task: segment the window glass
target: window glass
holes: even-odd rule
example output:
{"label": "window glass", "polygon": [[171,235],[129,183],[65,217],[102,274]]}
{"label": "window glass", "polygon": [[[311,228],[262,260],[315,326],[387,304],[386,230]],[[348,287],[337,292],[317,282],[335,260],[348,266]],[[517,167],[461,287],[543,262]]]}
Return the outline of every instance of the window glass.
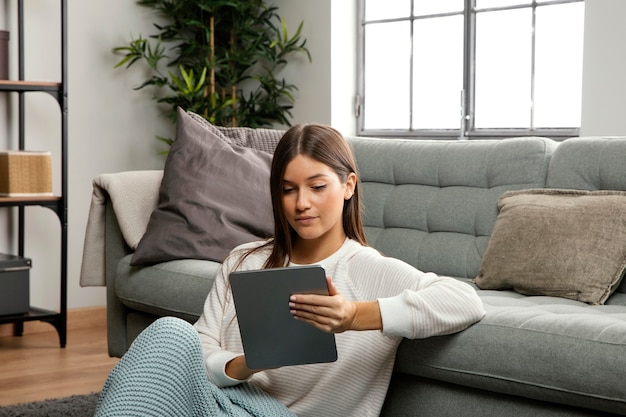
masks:
{"label": "window glass", "polygon": [[[361,105],[358,117],[357,134],[372,135],[443,137],[502,137],[511,129],[516,129],[515,135],[539,135],[568,137],[576,135],[581,123],[582,71],[584,19],[584,0],[357,0],[364,11],[360,55],[359,96]],[[461,121],[463,113],[468,115],[462,126]]]}
{"label": "window glass", "polygon": [[464,8],[464,0],[440,0],[436,1],[416,1],[414,4],[414,15],[417,16],[437,14],[455,12],[463,12]]}
{"label": "window glass", "polygon": [[[581,120],[582,59],[584,3],[571,3],[542,7],[538,7],[536,13],[536,30],[535,96],[534,103],[535,126],[540,128],[571,127],[579,127]],[[560,30],[553,30],[557,25]]]}
{"label": "window glass", "polygon": [[410,16],[411,10],[411,0],[365,0],[365,20],[379,20],[400,18]]}
{"label": "window glass", "polygon": [[365,27],[365,49],[364,53],[365,65],[364,78],[365,84],[364,99],[364,129],[408,129],[410,121],[410,59],[411,51],[410,22],[405,21],[386,23],[370,24]]}
{"label": "window glass", "polygon": [[475,110],[475,128],[530,128],[531,74],[532,9],[513,9],[504,11],[479,13],[477,16],[476,31]]}
{"label": "window glass", "polygon": [[418,129],[458,129],[460,125],[460,116],[461,91],[463,87],[463,15],[417,20],[414,27],[414,55],[413,128]]}

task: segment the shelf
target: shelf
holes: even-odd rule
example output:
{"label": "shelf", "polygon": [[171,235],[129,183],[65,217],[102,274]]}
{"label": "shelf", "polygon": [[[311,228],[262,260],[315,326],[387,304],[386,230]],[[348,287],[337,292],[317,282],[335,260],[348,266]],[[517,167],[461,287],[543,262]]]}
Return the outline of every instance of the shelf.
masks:
{"label": "shelf", "polygon": [[63,106],[63,99],[64,89],[62,83],[56,82],[35,81],[13,80],[0,80],[0,92],[16,92],[20,93],[29,92],[44,92],[49,94],[52,96]]}
{"label": "shelf", "polygon": [[9,206],[32,205],[49,205],[52,203],[60,202],[63,197],[57,196],[30,196],[26,197],[0,197],[0,206]]}
{"label": "shelf", "polygon": [[35,321],[40,321],[47,322],[53,326],[57,330],[61,348],[65,347],[67,342],[66,313],[56,312],[58,311],[48,310],[31,306],[29,311],[27,313],[7,315],[0,315],[0,324],[14,323],[15,327],[15,336],[20,336],[23,334],[24,322]]}
{"label": "shelf", "polygon": [[[60,175],[59,195],[39,195],[19,197],[0,196],[0,207],[16,207],[17,216],[9,222],[17,228],[17,256],[24,256],[28,249],[26,245],[26,206],[38,206],[50,209],[55,212],[60,221],[60,236],[59,311],[51,311],[31,306],[29,313],[0,316],[0,323],[14,323],[14,335],[19,336],[23,333],[24,321],[44,321],[54,326],[58,332],[61,347],[65,347],[67,326],[67,270],[68,248],[68,201],[67,192],[68,173],[67,144],[68,128],[67,87],[68,81],[67,70],[68,66],[67,53],[67,0],[60,0],[61,21],[60,26],[60,82],[50,81],[34,81],[24,80],[26,65],[25,42],[26,38],[24,0],[16,0],[17,34],[17,80],[0,80],[0,92],[17,93],[17,99],[9,102],[10,108],[18,116],[15,125],[18,135],[15,149],[22,150],[28,149],[27,142],[27,120],[26,113],[32,110],[26,106],[25,93],[34,92],[42,92],[50,95],[59,103],[61,126],[59,139],[61,160],[57,171]],[[28,123],[36,123],[36,118],[32,118]],[[9,234],[10,229],[6,228],[2,233]]]}
{"label": "shelf", "polygon": [[47,310],[35,307],[31,307],[29,312],[21,314],[5,315],[0,315],[0,324],[5,323],[12,323],[18,321],[24,322],[29,321],[44,320],[47,318],[56,318],[60,316],[60,313],[56,311]]}
{"label": "shelf", "polygon": [[54,211],[60,219],[64,219],[64,201],[62,197],[58,196],[34,196],[30,197],[0,197],[0,207],[15,207],[38,206],[50,209]]}
{"label": "shelf", "polygon": [[34,81],[14,80],[0,80],[0,91],[12,91],[16,92],[25,91],[40,91],[51,92],[55,93],[61,90],[61,83],[57,82]]}

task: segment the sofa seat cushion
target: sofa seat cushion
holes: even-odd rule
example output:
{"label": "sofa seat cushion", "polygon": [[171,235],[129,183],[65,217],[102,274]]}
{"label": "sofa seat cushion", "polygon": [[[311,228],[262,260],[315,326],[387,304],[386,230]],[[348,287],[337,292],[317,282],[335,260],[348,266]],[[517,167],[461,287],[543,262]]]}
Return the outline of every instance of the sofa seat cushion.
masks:
{"label": "sofa seat cushion", "polygon": [[486,315],[482,320],[468,329],[457,334],[421,340],[404,340],[400,347],[396,363],[396,372],[459,383],[472,387],[535,399],[597,409],[626,415],[626,387],[622,370],[626,368],[626,295],[618,293],[613,295],[605,305],[590,305],[580,302],[556,297],[538,296],[524,296],[512,291],[477,290],[484,303]]}
{"label": "sofa seat cushion", "polygon": [[138,267],[129,265],[133,254],[123,257],[118,265],[115,283],[115,292],[122,303],[129,308],[159,316],[175,316],[194,323],[202,312],[204,302],[221,264],[216,262],[204,260],[177,260],[160,263],[150,266]]}

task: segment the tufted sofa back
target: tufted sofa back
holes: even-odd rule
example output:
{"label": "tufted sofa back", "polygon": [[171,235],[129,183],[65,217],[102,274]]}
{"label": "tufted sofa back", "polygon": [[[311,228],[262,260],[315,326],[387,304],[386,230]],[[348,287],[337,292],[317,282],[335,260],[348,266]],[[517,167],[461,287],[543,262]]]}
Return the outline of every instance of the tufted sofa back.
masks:
{"label": "tufted sofa back", "polygon": [[450,276],[474,278],[477,274],[498,212],[497,201],[503,191],[530,188],[541,188],[545,186],[549,164],[557,143],[547,138],[534,137],[499,140],[464,141],[374,139],[360,138],[348,138],[355,153],[362,182],[362,197],[365,228],[369,244],[387,255],[401,259],[421,270]]}
{"label": "tufted sofa back", "polygon": [[[583,137],[569,139],[561,143],[555,151],[550,164],[546,185],[550,188],[567,188],[583,190],[626,190],[626,137]],[[616,292],[626,293],[626,280],[622,281]]]}

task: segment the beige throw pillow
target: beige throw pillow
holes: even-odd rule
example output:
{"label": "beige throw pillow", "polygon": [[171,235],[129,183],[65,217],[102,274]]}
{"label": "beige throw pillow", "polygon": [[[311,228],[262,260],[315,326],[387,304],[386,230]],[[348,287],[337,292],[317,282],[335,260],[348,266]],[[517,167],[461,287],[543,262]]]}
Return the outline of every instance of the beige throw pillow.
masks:
{"label": "beige throw pillow", "polygon": [[603,304],[621,282],[626,266],[626,192],[614,191],[588,191],[549,189],[532,189],[504,193],[498,202],[499,213],[475,283],[482,289],[512,289],[524,295],[543,295],[563,297],[593,304]]}

